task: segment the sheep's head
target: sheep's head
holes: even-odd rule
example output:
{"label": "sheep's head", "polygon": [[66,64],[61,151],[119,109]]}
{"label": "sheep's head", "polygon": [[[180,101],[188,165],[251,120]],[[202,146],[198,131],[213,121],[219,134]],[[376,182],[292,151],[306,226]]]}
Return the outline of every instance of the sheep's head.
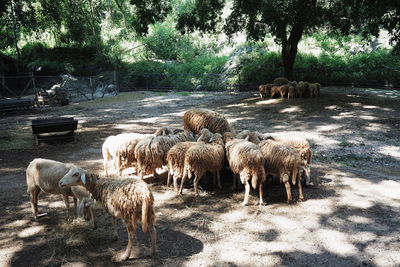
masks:
{"label": "sheep's head", "polygon": [[202,128],[204,129],[200,130],[199,135],[199,139],[198,137],[197,142],[203,142],[207,143],[210,142],[211,136],[212,138],[212,133],[206,128]]}
{"label": "sheep's head", "polygon": [[86,174],[84,170],[78,167],[72,167],[68,172],[59,182],[59,186],[62,187],[78,185],[83,185],[87,183]]}
{"label": "sheep's head", "polygon": [[235,138],[235,134],[231,132],[225,132],[223,135],[223,139],[224,143],[226,143],[230,141]]}
{"label": "sheep's head", "polygon": [[224,146],[223,138],[221,134],[217,133],[216,134],[215,133],[211,139],[210,138],[210,143],[217,144],[223,146]]}

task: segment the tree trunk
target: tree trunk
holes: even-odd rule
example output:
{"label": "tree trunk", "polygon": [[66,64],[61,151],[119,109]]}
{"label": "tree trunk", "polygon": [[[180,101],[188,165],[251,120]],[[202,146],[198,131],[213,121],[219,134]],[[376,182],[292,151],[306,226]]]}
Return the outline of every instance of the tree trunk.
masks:
{"label": "tree trunk", "polygon": [[289,44],[284,44],[286,45],[282,45],[282,58],[284,69],[284,76],[290,80],[294,79],[293,78],[293,67],[294,63],[297,53],[297,43],[294,47]]}
{"label": "tree trunk", "polygon": [[[18,45],[17,31],[16,24],[16,14],[15,9],[14,2],[15,1],[11,0],[12,18],[13,33],[14,45],[16,50],[18,62],[20,59],[20,51]],[[19,71],[18,66],[17,64],[17,71]]]}

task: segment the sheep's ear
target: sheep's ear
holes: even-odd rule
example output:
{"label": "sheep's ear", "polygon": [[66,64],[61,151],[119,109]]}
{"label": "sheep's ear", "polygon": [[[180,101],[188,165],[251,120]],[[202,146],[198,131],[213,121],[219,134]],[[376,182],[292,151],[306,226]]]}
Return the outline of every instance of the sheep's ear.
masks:
{"label": "sheep's ear", "polygon": [[86,184],[87,180],[86,182],[86,175],[87,174],[83,173],[81,175],[81,180],[83,184]]}

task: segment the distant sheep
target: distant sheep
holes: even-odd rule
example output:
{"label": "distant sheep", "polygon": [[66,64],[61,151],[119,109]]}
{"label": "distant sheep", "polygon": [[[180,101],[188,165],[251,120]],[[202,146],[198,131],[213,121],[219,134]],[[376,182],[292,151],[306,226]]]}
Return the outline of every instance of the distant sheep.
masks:
{"label": "distant sheep", "polygon": [[226,155],[229,165],[234,175],[233,184],[233,189],[236,189],[237,177],[239,174],[240,180],[245,187],[245,196],[242,205],[248,205],[250,189],[250,183],[255,190],[258,186],[259,194],[259,205],[263,205],[263,182],[265,181],[266,177],[264,166],[265,161],[260,149],[258,146],[248,141],[235,138],[234,134],[230,133],[225,133],[224,136]]}
{"label": "distant sheep", "polygon": [[312,83],[308,85],[310,86],[309,87],[310,97],[315,97],[319,96],[320,88],[320,84],[318,83]]}
{"label": "distant sheep", "polygon": [[26,173],[27,192],[30,196],[30,199],[33,215],[35,219],[38,217],[38,196],[41,191],[50,194],[62,195],[68,212],[68,216],[70,216],[70,211],[69,196],[73,197],[74,201],[74,206],[76,210],[77,204],[77,200],[72,191],[71,188],[59,188],[58,184],[60,179],[68,172],[70,168],[75,166],[72,164],[67,164],[57,161],[39,158],[37,158],[30,162],[27,168]]}
{"label": "distant sheep", "polygon": [[310,96],[310,92],[309,85],[311,85],[307,82],[300,81],[297,86],[298,86],[299,93],[299,97],[306,97]]}
{"label": "distant sheep", "polygon": [[297,97],[296,91],[297,83],[296,81],[293,81],[288,84],[288,99],[291,98]]}
{"label": "distant sheep", "polygon": [[236,136],[236,138],[241,139],[243,139],[247,141],[251,142],[255,144],[257,144],[266,138],[262,135],[262,134],[258,132],[254,132],[247,130],[243,130],[243,131],[238,133]]}
{"label": "distant sheep", "polygon": [[279,77],[275,79],[274,78],[273,84],[279,86],[289,83],[289,80],[287,78],[283,77]]}
{"label": "distant sheep", "polygon": [[222,136],[218,133],[213,135],[210,141],[210,144],[198,143],[192,146],[187,150],[185,154],[184,167],[184,176],[183,174],[180,190],[180,194],[182,194],[183,186],[185,177],[191,178],[194,172],[194,184],[195,194],[198,195],[198,184],[200,180],[207,172],[212,172],[214,179],[214,184],[218,183],[217,184],[219,188],[221,188],[220,177],[220,172],[224,165],[225,159],[224,142],[223,144]]}
{"label": "distant sheep", "polygon": [[269,97],[270,97],[271,93],[271,88],[275,85],[271,84],[263,84],[265,85],[260,85],[259,88],[259,92],[261,100],[263,100]]}
{"label": "distant sheep", "polygon": [[292,177],[292,182],[294,185],[298,183],[300,198],[302,202],[304,199],[301,183],[298,178],[301,167],[301,160],[300,156],[297,151],[290,147],[276,141],[270,139],[258,143],[265,160],[265,169],[266,175],[272,175],[279,178],[282,184],[282,181],[285,186],[287,194],[287,200],[289,204],[292,200],[292,198],[289,180],[290,176]]}
{"label": "distant sheep", "polygon": [[139,174],[142,179],[144,175],[151,174],[157,176],[156,169],[167,165],[167,154],[170,148],[171,148],[176,144],[181,142],[190,141],[194,141],[195,138],[192,132],[186,130],[183,132],[175,135],[167,136],[160,136],[144,138],[136,145],[135,150],[135,156],[137,160],[137,166]]}
{"label": "distant sheep", "polygon": [[183,119],[184,121],[184,129],[189,130],[196,134],[198,134],[201,129],[206,128],[213,133],[218,133],[222,134],[229,131],[232,131],[232,129],[225,117],[217,112],[206,109],[190,109],[184,113]]}
{"label": "distant sheep", "polygon": [[136,231],[138,222],[141,221],[143,233],[149,231],[151,236],[151,255],[155,256],[156,250],[156,233],[155,224],[156,218],[154,210],[154,199],[151,191],[145,182],[140,180],[129,178],[115,179],[99,178],[99,176],[74,166],[67,173],[59,182],[60,189],[70,188],[68,186],[82,185],[91,193],[93,198],[101,203],[106,211],[115,218],[122,219],[126,225],[128,233],[128,244],[125,251],[116,257],[116,260],[121,261],[127,260],[131,253],[133,245],[136,243]]}

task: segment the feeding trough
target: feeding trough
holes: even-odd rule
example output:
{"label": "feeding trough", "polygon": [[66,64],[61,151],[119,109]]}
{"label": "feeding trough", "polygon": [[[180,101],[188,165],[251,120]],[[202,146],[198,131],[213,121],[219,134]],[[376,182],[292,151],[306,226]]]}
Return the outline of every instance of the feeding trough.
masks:
{"label": "feeding trough", "polygon": [[36,140],[36,144],[38,144],[42,141],[66,141],[75,140],[74,131],[77,129],[78,121],[72,117],[68,118],[58,117],[59,118],[44,119],[40,119],[32,120],[32,132],[35,136]]}

